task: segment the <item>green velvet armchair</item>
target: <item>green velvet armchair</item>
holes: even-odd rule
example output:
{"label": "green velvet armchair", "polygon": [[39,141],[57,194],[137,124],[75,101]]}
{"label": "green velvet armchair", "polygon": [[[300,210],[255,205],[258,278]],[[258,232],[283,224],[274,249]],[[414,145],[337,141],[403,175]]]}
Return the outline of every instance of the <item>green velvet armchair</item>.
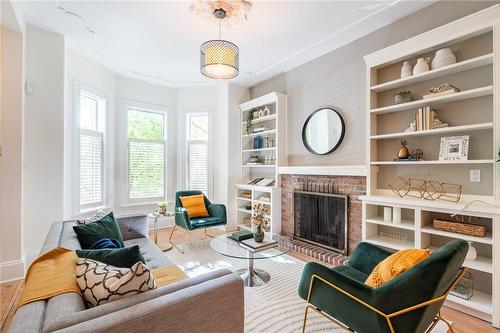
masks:
{"label": "green velvet armchair", "polygon": [[303,332],[306,330],[308,310],[313,309],[349,332],[368,333],[385,333],[430,332],[439,320],[443,320],[453,333],[450,324],[442,319],[439,312],[445,298],[466,271],[462,267],[468,248],[468,242],[461,240],[453,240],[439,248],[426,259],[378,288],[372,288],[363,283],[376,265],[393,253],[380,247],[367,243],[361,243],[353,252],[347,265],[331,269],[317,263],[309,263],[305,266],[299,286],[299,296],[308,302],[304,315]]}
{"label": "green velvet armchair", "polygon": [[176,191],[175,202],[175,224],[168,241],[181,252],[184,253],[184,251],[178,248],[175,244],[170,241],[176,228],[179,227],[187,231],[185,241],[186,243],[189,237],[189,232],[199,229],[204,229],[205,233],[205,236],[209,236],[207,233],[207,228],[219,226],[228,224],[227,223],[226,207],[221,204],[213,204],[204,196],[205,205],[209,215],[208,217],[195,218],[191,219],[186,209],[182,207],[180,197],[204,194],[202,191],[194,190]]}

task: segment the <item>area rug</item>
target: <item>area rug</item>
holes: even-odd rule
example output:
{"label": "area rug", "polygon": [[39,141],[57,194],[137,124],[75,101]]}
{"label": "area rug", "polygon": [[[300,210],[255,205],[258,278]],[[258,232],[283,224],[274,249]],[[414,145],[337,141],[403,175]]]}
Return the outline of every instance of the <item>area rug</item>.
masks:
{"label": "area rug", "polygon": [[[303,318],[305,307],[305,301],[298,297],[297,290],[303,268],[305,263],[288,255],[285,255],[271,259],[255,260],[255,267],[266,270],[271,275],[271,279],[265,286],[245,288],[245,333],[292,333],[301,332]],[[235,259],[222,256],[214,251],[209,244],[210,240],[201,241],[183,244],[185,254],[180,253],[175,248],[165,254],[191,277],[221,268],[227,268],[233,271],[237,269],[246,267],[246,260]],[[313,311],[308,315],[308,323],[306,333],[321,332],[341,333],[346,332]],[[441,322],[434,328],[433,333],[445,333],[447,329],[445,324]]]}

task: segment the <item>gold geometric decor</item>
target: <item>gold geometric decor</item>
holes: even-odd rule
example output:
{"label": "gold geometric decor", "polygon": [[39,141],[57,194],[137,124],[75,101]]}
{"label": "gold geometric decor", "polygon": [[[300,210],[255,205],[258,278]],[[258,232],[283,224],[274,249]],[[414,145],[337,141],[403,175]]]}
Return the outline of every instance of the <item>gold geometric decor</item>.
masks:
{"label": "gold geometric decor", "polygon": [[407,178],[407,179],[399,176],[395,185],[389,185],[392,191],[398,196],[402,198],[407,196],[433,201],[439,199],[447,201],[456,202],[460,201],[462,190],[462,185],[436,181],[434,180],[427,180]]}

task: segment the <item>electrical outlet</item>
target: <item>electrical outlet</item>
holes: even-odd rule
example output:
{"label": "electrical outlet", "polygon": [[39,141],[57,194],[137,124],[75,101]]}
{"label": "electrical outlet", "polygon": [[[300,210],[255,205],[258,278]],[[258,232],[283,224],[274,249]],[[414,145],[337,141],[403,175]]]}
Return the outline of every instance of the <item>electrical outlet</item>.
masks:
{"label": "electrical outlet", "polygon": [[477,183],[481,182],[481,170],[477,169],[470,169],[470,182],[477,182]]}

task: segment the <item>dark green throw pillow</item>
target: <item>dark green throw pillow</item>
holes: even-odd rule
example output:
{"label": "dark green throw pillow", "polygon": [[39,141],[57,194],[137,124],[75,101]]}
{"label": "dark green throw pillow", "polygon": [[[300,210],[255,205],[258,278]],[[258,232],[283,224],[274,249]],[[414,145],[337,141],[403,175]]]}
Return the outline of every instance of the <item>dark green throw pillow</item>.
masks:
{"label": "dark green throw pillow", "polygon": [[115,217],[112,212],[97,221],[82,225],[76,225],[72,227],[75,232],[82,248],[83,249],[91,249],[92,245],[99,240],[105,238],[113,238],[119,241],[121,247],[124,247],[124,242],[118,225],[114,218]]}
{"label": "dark green throw pillow", "polygon": [[126,268],[130,268],[139,261],[146,264],[145,260],[141,253],[138,245],[134,245],[134,246],[117,249],[109,249],[87,250],[76,250],[76,253],[79,258],[85,258],[90,259],[110,265],[117,267]]}

